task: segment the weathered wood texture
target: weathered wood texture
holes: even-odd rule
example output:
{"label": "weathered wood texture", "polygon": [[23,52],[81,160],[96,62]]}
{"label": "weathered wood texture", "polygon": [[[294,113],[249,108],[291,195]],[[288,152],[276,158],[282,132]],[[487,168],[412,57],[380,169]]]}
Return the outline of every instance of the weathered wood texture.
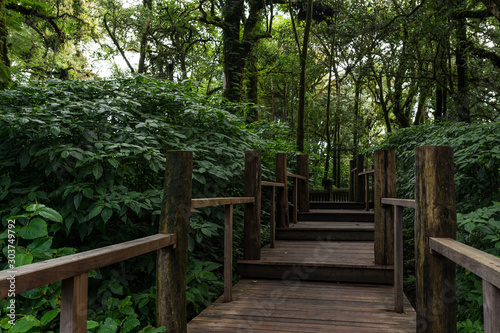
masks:
{"label": "weathered wood texture", "polygon": [[404,309],[403,304],[403,299],[404,295],[403,290],[403,275],[404,271],[403,262],[404,258],[403,257],[403,207],[398,206],[394,206],[394,214],[395,218],[394,223],[394,284],[395,292],[394,290],[395,300],[395,311],[398,313],[403,313]]}
{"label": "weathered wood texture", "polygon": [[83,333],[87,332],[87,313],[88,291],[88,272],[66,279],[62,280],[61,303],[61,315],[60,328],[61,332],[76,333]]}
{"label": "weathered wood texture", "polygon": [[292,208],[292,220],[294,224],[296,224],[298,220],[298,180],[299,179],[295,178],[293,180]]}
{"label": "weathered wood texture", "polygon": [[429,244],[431,250],[443,256],[464,267],[468,270],[500,289],[500,258],[480,250],[474,248],[450,238],[436,238],[430,237]]}
{"label": "weathered wood texture", "polygon": [[288,197],[287,174],[287,158],[285,153],[277,153],[276,156],[276,181],[284,184],[284,188],[277,188],[277,210],[276,227],[289,227],[289,218]]}
{"label": "weathered wood texture", "polygon": [[243,280],[235,285],[234,292],[234,301],[230,303],[224,303],[219,299],[188,324],[189,332],[296,332],[316,333],[321,332],[391,333],[398,332],[415,332],[415,314],[406,298],[405,303],[407,312],[403,314],[393,313],[393,291],[392,286],[352,284],[336,284],[321,282],[287,281],[273,280]]}
{"label": "weathered wood texture", "polygon": [[260,278],[305,280],[347,282],[393,284],[393,266],[374,265],[373,260],[373,242],[355,241],[340,242],[336,241],[308,241],[304,240],[288,241],[277,240],[274,250],[267,247],[262,248],[261,260],[238,260],[238,273],[245,277]]}
{"label": "weathered wood texture", "polygon": [[254,197],[226,197],[222,198],[208,198],[192,199],[191,204],[191,211],[194,209],[208,207],[223,205],[238,204],[254,203],[255,199]]}
{"label": "weathered wood texture", "polygon": [[364,183],[362,175],[361,177],[358,175],[364,171],[364,155],[357,155],[356,158],[356,196],[355,201],[360,202],[364,202]]}
{"label": "weathered wood texture", "polygon": [[284,184],[283,183],[273,182],[266,181],[262,181],[261,184],[263,186],[280,187],[284,187]]}
{"label": "weathered wood texture", "polygon": [[396,197],[396,179],[395,150],[380,150],[374,152],[374,200],[375,222],[375,263],[382,265],[392,265],[394,262],[394,213],[392,207],[388,206],[382,206],[381,201],[382,198],[391,198]]}
{"label": "weathered wood texture", "polygon": [[[19,267],[16,268],[16,294],[39,287],[86,273],[91,270],[103,267],[165,247],[176,244],[176,234],[157,234],[154,235],[118,244],[108,246],[71,255],[39,262],[32,264]],[[7,297],[8,289],[9,291],[8,271],[2,271],[0,274],[0,299]]]}
{"label": "weathered wood texture", "polygon": [[225,205],[224,239],[224,302],[232,302],[232,284],[233,276],[232,272],[233,268],[233,252],[232,248],[233,244],[233,205]]}
{"label": "weathered wood texture", "polygon": [[261,180],[262,174],[261,157],[261,153],[256,151],[247,151],[245,154],[245,172],[244,189],[246,197],[252,197],[255,199],[253,204],[245,204],[244,219],[243,244],[244,258],[250,260],[256,260],[260,259],[261,233],[260,234],[261,200]]}
{"label": "weathered wood texture", "polygon": [[276,225],[275,210],[276,190],[274,186],[271,187],[270,196],[270,247],[273,248],[275,247],[275,238]]}
{"label": "weathered wood texture", "polygon": [[453,151],[451,147],[424,146],[416,148],[415,183],[415,195],[416,205],[415,228],[416,281],[416,292],[417,332],[456,332],[456,313],[457,309],[455,291],[455,264],[444,257],[430,254],[429,237],[456,238],[456,215]]}
{"label": "weathered wood texture", "polygon": [[381,202],[383,205],[390,205],[404,207],[411,208],[415,208],[415,200],[413,199],[406,199],[388,198],[383,198],[382,197]]}
{"label": "weathered wood texture", "polygon": [[355,183],[355,174],[352,170],[356,168],[356,161],[354,160],[350,160],[350,164],[349,183],[349,201],[355,201],[355,188],[356,190]]}
{"label": "weathered wood texture", "polygon": [[500,333],[500,289],[497,287],[483,280],[483,305],[484,327],[484,333]]}
{"label": "weathered wood texture", "polygon": [[166,152],[166,160],[165,179],[162,209],[159,226],[159,233],[177,233],[177,246],[159,250],[157,258],[157,297],[156,301],[157,321],[157,326],[166,326],[168,332],[182,333],[187,331],[186,302],[186,286],[187,262],[192,189],[192,171],[193,165],[192,152],[182,151]]}
{"label": "weathered wood texture", "polygon": [[305,212],[309,211],[309,156],[304,154],[298,154],[297,157],[297,174],[302,176],[306,178],[305,180],[302,179],[298,181],[298,208],[300,212]]}

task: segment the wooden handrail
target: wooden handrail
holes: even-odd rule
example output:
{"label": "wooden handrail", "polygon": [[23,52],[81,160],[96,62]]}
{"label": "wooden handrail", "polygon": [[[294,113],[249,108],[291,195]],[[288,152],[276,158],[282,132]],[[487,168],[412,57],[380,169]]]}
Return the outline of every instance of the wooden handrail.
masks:
{"label": "wooden handrail", "polygon": [[308,179],[304,176],[299,175],[291,173],[287,173],[287,177],[289,177],[303,180],[307,180]]}
{"label": "wooden handrail", "polygon": [[[49,284],[86,273],[92,270],[106,266],[172,245],[177,244],[177,238],[176,234],[157,234],[101,248],[47,260],[15,268],[15,274],[16,284],[15,293],[17,294]],[[7,279],[12,273],[8,270],[0,271],[0,299],[7,297],[10,283]]]}
{"label": "wooden handrail", "polygon": [[472,247],[450,238],[439,238],[429,237],[429,246],[433,253],[434,254],[439,254],[460,265],[500,289],[500,258]]}
{"label": "wooden handrail", "polygon": [[272,182],[266,181],[262,181],[261,184],[263,186],[279,187],[283,188],[285,185],[284,183]]}
{"label": "wooden handrail", "polygon": [[358,176],[362,176],[370,174],[374,174],[374,170],[372,170],[374,169],[363,172],[359,173]]}
{"label": "wooden handrail", "polygon": [[197,208],[202,208],[222,205],[223,206],[233,204],[238,204],[255,203],[255,197],[224,197],[220,198],[207,198],[191,199],[191,211]]}
{"label": "wooden handrail", "polygon": [[384,205],[390,205],[402,207],[413,208],[415,209],[415,200],[413,199],[406,199],[388,198],[381,198],[381,203]]}

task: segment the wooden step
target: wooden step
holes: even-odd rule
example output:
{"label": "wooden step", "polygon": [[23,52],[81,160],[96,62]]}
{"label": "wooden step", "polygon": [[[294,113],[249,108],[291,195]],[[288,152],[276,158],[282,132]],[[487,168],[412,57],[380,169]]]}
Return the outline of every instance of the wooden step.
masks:
{"label": "wooden step", "polygon": [[365,204],[363,203],[353,202],[347,201],[343,202],[337,201],[311,201],[310,204],[310,209],[345,209],[364,210],[365,208]]}
{"label": "wooden step", "polygon": [[237,273],[243,277],[256,279],[257,278],[315,281],[343,282],[393,284],[393,266],[374,265],[373,256],[373,242],[355,241],[290,241],[276,240],[276,248],[263,247],[260,260],[238,260]]}
{"label": "wooden step", "polygon": [[312,209],[308,212],[298,212],[298,221],[317,221],[340,222],[374,222],[374,211],[354,210],[346,210],[316,209]]}
{"label": "wooden step", "polygon": [[373,223],[361,222],[339,222],[333,223],[332,222],[300,222],[296,224],[290,224],[290,228],[276,228],[276,239],[281,240],[306,240],[341,241],[374,241],[374,227]]}

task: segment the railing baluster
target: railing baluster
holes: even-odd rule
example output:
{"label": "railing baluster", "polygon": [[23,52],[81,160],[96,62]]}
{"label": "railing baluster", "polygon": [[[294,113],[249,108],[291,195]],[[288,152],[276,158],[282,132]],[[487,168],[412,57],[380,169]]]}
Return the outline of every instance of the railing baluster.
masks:
{"label": "railing baluster", "polygon": [[276,189],[275,191],[275,186],[271,186],[271,191],[270,198],[271,196],[270,205],[270,247],[273,248],[275,247],[275,195]]}
{"label": "railing baluster", "polygon": [[61,303],[61,319],[60,326],[61,332],[79,333],[83,333],[87,332],[87,312],[88,290],[88,272],[66,279],[62,280]]}
{"label": "railing baluster", "polygon": [[496,333],[500,332],[500,289],[483,279],[483,304],[484,326],[484,333]]}
{"label": "railing baluster", "polygon": [[394,214],[395,218],[394,225],[394,289],[395,311],[398,313],[404,313],[403,298],[403,217],[403,207],[399,206],[394,206]]}
{"label": "railing baluster", "polygon": [[232,280],[233,276],[232,272],[233,260],[232,242],[233,226],[233,205],[231,204],[225,206],[225,212],[224,235],[224,302],[232,302]]}
{"label": "railing baluster", "polygon": [[295,225],[298,221],[298,216],[297,218],[298,212],[298,192],[297,190],[298,180],[297,178],[293,178],[293,222]]}

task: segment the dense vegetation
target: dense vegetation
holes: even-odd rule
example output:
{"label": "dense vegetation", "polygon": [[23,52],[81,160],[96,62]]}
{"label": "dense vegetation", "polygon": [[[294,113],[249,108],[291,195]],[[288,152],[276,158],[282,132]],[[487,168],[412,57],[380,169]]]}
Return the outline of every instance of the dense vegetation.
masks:
{"label": "dense vegetation", "polygon": [[[188,150],[194,151],[193,197],[242,195],[244,150],[256,149],[264,151],[265,177],[272,177],[274,152],[283,150],[289,144],[281,139],[273,141],[268,127],[261,129],[256,123],[250,131],[241,119],[225,110],[217,99],[209,99],[192,92],[191,86],[180,86],[167,82],[139,76],[135,78],[90,82],[68,82],[52,81],[0,92],[0,187],[2,226],[6,227],[8,219],[16,218],[16,262],[21,265],[150,235],[157,232],[163,184],[164,150]],[[89,298],[89,318],[93,331],[118,327],[125,332],[154,322],[155,253],[117,264],[109,268],[91,272]],[[223,210],[213,208],[196,212],[191,219],[188,276],[188,303],[190,315],[196,313],[221,293],[220,267],[222,262],[222,234]],[[16,332],[28,331],[32,327],[46,331],[57,328],[60,282],[21,294],[23,317],[15,324]],[[235,231],[236,255],[241,255],[242,211],[236,210]],[[0,244],[6,256],[7,229],[2,227]],[[273,132],[286,131],[286,126],[275,125]],[[9,327],[5,317],[0,326],[3,330]],[[2,269],[6,257],[2,256]]]}
{"label": "dense vegetation", "polygon": [[[451,123],[423,125],[398,131],[390,135],[377,149],[395,149],[397,161],[397,178],[398,198],[414,198],[415,164],[415,148],[424,145],[441,145],[454,147],[455,161],[455,179],[458,220],[458,230],[457,239],[469,245],[500,257],[500,123],[473,124]],[[459,326],[462,332],[471,332],[482,331],[482,279],[462,268],[457,268],[457,293]],[[413,294],[414,270],[414,254],[413,250],[414,218],[413,210],[408,209],[405,213],[405,263],[407,271],[406,282],[407,294]]]}
{"label": "dense vegetation", "polygon": [[[500,247],[499,141],[500,97],[499,0],[486,1],[460,0],[455,1],[267,0],[73,0],[0,0],[0,212],[4,228],[10,216],[16,218],[16,262],[26,264],[156,233],[160,210],[165,150],[187,149],[194,152],[193,197],[242,195],[243,151],[251,149],[263,151],[264,178],[272,180],[275,152],[287,152],[292,169],[297,151],[310,154],[311,188],[318,189],[330,179],[335,187],[347,187],[350,158],[378,147],[397,149],[399,196],[412,197],[414,147],[425,144],[452,145],[455,149],[456,181],[460,240],[498,256]],[[89,331],[153,331],[154,253],[90,273]],[[193,315],[221,292],[222,234],[222,208],[195,211],[191,221],[188,293],[189,315]],[[60,300],[60,283],[22,294],[23,315],[13,331],[50,331],[56,327]],[[460,325],[464,332],[481,329],[481,282],[467,271],[459,270]],[[241,255],[241,210],[235,210],[235,253]],[[407,251],[412,248],[412,212],[406,212]],[[5,255],[8,234],[1,229],[0,242]],[[408,286],[412,279],[412,259],[408,256]],[[6,319],[1,319],[0,332],[10,329]]]}

